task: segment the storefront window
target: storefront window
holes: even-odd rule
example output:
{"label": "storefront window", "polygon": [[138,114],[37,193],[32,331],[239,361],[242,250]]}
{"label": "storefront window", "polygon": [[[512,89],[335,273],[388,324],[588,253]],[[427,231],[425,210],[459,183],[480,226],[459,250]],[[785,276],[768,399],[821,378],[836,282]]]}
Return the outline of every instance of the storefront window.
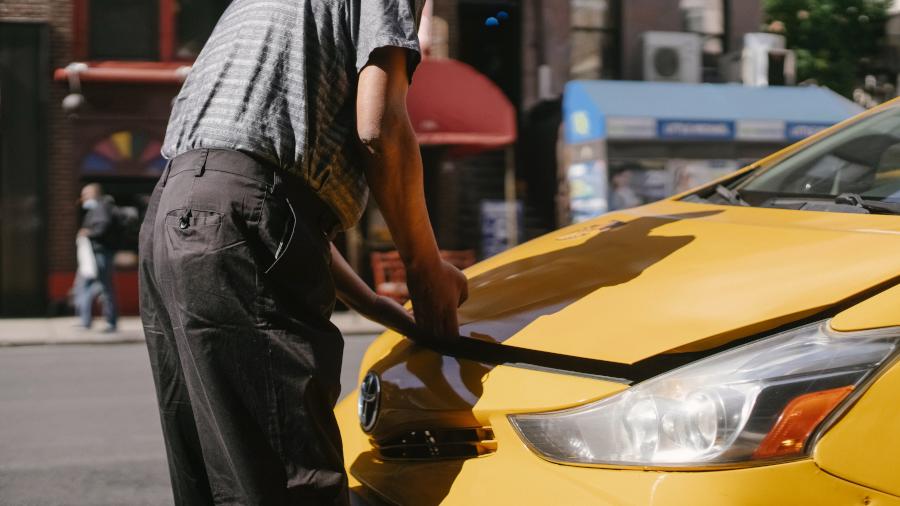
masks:
{"label": "storefront window", "polygon": [[159,58],[159,0],[90,0],[88,13],[89,27],[89,47],[90,57],[94,59],[120,59],[155,60]]}
{"label": "storefront window", "polygon": [[619,76],[618,51],[618,9],[616,0],[571,0],[570,6],[571,26],[571,46],[570,79],[598,79],[602,78],[613,79]]}
{"label": "storefront window", "polygon": [[176,20],[176,32],[175,59],[190,60],[196,58],[212,31],[216,23],[230,2],[230,0],[182,0],[177,2],[175,12]]}
{"label": "storefront window", "polygon": [[609,197],[609,211],[634,207],[655,201],[690,190],[733,172],[750,160],[689,158],[632,158],[626,159],[614,158],[609,161],[610,178]]}
{"label": "storefront window", "polygon": [[231,0],[75,0],[76,58],[94,60],[190,61],[196,58],[212,31],[216,23]]}

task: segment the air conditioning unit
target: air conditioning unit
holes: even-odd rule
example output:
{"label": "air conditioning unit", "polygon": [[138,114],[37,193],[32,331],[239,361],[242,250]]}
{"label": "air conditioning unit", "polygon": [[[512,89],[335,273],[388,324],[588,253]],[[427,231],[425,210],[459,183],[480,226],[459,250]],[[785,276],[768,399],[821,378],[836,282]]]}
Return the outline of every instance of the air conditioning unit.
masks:
{"label": "air conditioning unit", "polygon": [[660,81],[694,83],[702,82],[702,36],[694,33],[678,32],[659,32],[651,31],[643,33],[643,79],[647,81]]}
{"label": "air conditioning unit", "polygon": [[745,85],[754,86],[783,85],[792,85],[796,83],[796,61],[794,51],[785,48],[786,42],[784,36],[767,33],[746,33],[744,37],[744,45],[741,55],[741,80]]}

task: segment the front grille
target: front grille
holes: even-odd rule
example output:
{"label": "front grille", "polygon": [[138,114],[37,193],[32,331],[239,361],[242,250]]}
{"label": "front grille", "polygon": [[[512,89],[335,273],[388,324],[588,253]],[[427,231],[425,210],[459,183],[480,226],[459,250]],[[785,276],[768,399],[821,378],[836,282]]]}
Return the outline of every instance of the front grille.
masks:
{"label": "front grille", "polygon": [[397,435],[373,440],[373,445],[382,460],[424,460],[463,459],[472,458],[496,452],[497,446],[492,429],[488,427],[482,428],[446,429],[427,429],[406,431]]}

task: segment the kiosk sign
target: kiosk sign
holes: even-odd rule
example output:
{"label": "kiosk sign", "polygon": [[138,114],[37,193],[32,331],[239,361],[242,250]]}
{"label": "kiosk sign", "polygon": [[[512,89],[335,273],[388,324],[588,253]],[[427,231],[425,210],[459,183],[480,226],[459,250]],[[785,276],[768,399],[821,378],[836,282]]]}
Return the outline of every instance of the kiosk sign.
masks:
{"label": "kiosk sign", "polygon": [[733,121],[676,120],[658,120],[658,138],[663,139],[720,140],[729,140],[734,138],[735,130],[735,125]]}
{"label": "kiosk sign", "polygon": [[828,124],[814,123],[787,123],[786,128],[786,138],[791,141],[796,141],[804,139],[825,129],[832,125]]}

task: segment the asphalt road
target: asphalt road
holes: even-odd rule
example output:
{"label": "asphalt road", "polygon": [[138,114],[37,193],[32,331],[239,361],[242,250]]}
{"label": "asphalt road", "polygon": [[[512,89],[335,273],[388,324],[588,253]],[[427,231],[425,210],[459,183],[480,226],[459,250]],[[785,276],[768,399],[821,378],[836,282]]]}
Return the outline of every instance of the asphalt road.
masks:
{"label": "asphalt road", "polygon": [[[82,505],[100,506],[111,505],[171,505],[172,501],[154,392],[146,350],[143,344],[43,346],[0,348],[0,504],[5,506]],[[355,386],[357,371],[362,355],[374,336],[349,336],[346,341],[342,379],[343,395],[350,393]]]}

